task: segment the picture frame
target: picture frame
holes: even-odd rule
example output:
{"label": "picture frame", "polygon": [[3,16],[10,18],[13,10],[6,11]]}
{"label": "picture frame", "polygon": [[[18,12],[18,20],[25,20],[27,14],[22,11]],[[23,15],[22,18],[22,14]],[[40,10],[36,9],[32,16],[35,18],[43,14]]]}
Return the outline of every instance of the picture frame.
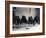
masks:
{"label": "picture frame", "polygon": [[[45,34],[45,6],[44,3],[36,3],[36,2],[5,1],[5,37],[19,37],[19,36],[35,36],[35,35],[44,35]],[[13,32],[10,33],[11,29],[12,26],[10,25],[12,22],[10,20],[12,20],[12,18],[9,16],[13,14],[12,12],[14,11],[14,9],[13,10],[11,10],[12,9],[12,7],[16,7],[17,8],[17,7],[20,7],[19,10],[21,9],[21,7],[24,7],[25,9],[29,7],[29,8],[40,8],[40,10],[41,12],[40,12],[40,19],[41,21],[40,22],[41,25],[39,25],[41,28],[39,28],[39,30],[41,29],[41,31],[38,31],[38,32],[36,30],[31,32],[31,31],[28,31],[26,32],[26,31],[24,32],[24,31],[22,32],[22,33],[18,33],[22,31],[14,32],[14,33]],[[33,32],[35,32],[34,34]],[[13,11],[11,12],[11,11]],[[30,32],[28,33],[28,32]],[[22,8],[23,9],[23,8]],[[18,10],[18,9],[17,9]],[[33,12],[32,12],[33,13]],[[11,14],[12,13],[12,14]],[[20,14],[20,13],[19,13]],[[14,20],[15,21],[15,20]],[[36,27],[35,27],[36,28]],[[12,30],[13,31],[13,30]],[[36,32],[35,31],[36,31]],[[23,32],[24,32],[24,33]]]}

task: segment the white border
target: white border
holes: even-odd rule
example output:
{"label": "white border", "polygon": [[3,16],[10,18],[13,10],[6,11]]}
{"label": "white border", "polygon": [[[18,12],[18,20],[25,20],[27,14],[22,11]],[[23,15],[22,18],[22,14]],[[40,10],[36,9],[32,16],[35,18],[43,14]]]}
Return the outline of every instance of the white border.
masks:
{"label": "white border", "polygon": [[[42,6],[30,5],[22,5],[14,4],[10,4],[10,34],[14,34],[25,33],[31,33],[42,32],[42,17],[43,19],[42,14],[43,16],[42,11]],[[40,8],[40,26],[35,29],[34,29],[30,31],[12,31],[12,7],[23,7],[34,8]],[[39,28],[38,30],[36,29]]]}

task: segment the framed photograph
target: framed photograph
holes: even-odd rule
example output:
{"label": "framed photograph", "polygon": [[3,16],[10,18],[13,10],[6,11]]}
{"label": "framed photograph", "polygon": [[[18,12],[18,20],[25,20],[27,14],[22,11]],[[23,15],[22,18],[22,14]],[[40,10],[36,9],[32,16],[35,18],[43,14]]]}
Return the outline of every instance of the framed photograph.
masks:
{"label": "framed photograph", "polygon": [[44,27],[45,29],[44,25],[45,27],[45,10],[44,3],[39,3],[31,2],[27,2],[13,1],[6,1],[5,4],[5,25],[6,23],[5,28],[5,36],[8,37],[12,37],[25,36],[29,36],[40,35],[44,35],[45,31]]}

